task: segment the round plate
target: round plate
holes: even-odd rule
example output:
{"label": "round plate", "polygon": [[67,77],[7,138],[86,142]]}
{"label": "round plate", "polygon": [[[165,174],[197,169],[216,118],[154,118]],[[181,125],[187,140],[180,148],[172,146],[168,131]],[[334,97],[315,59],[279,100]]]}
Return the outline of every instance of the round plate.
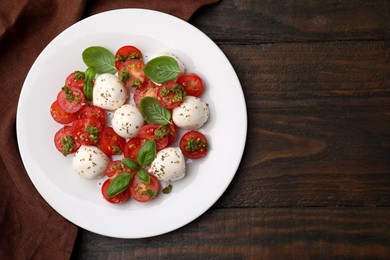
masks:
{"label": "round plate", "polygon": [[[215,43],[199,30],[183,20],[160,12],[140,9],[121,9],[97,14],[74,24],[59,35],[44,49],[33,65],[26,78],[20,96],[17,113],[17,134],[20,152],[25,167],[31,180],[44,199],[62,216],[82,228],[102,235],[120,238],[139,238],[155,236],[169,232],[185,225],[198,217],[216,202],[231,182],[238,168],[245,146],[247,127],[247,118],[245,101],[239,80],[229,61]],[[209,138],[210,150],[205,158],[187,163],[187,174],[185,178],[173,183],[173,190],[169,195],[162,194],[156,199],[147,203],[132,201],[119,205],[110,204],[103,199],[100,189],[103,180],[81,180],[72,168],[72,156],[65,157],[55,149],[53,139],[55,133],[61,126],[50,117],[50,106],[64,82],[67,75],[73,71],[87,69],[81,58],[82,51],[89,46],[103,46],[114,53],[119,47],[130,44],[140,48],[146,59],[159,50],[169,50],[180,58],[186,66],[187,71],[197,73],[204,79],[205,90],[201,98],[210,105],[210,121],[200,130]]]}

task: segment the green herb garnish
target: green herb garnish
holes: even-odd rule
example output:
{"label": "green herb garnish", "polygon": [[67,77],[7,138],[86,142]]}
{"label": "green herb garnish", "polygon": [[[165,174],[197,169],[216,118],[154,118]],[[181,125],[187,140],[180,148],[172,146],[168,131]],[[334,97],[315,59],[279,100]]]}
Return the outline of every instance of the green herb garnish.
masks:
{"label": "green herb garnish", "polygon": [[141,193],[142,195],[146,195],[150,198],[152,199],[157,197],[157,192],[153,190],[149,189],[146,190]]}
{"label": "green herb garnish", "polygon": [[93,86],[92,81],[95,77],[96,75],[96,71],[91,67],[89,67],[85,72],[85,76],[84,87],[83,91],[87,100],[92,100],[93,96]]}
{"label": "green herb garnish", "polygon": [[153,140],[147,140],[138,152],[136,158],[141,167],[145,167],[149,165],[153,161],[156,156],[156,142]]}
{"label": "green herb garnish", "polygon": [[117,70],[115,66],[115,61],[114,54],[113,54],[107,49],[103,47],[97,46],[93,46],[85,49],[82,54],[82,58],[84,62],[89,68],[93,68],[94,69],[96,73],[100,74],[107,73],[116,74]]}
{"label": "green herb garnish", "polygon": [[107,195],[110,199],[111,198],[117,195],[127,189],[132,179],[132,175],[128,173],[122,173],[113,179],[110,183],[107,190]]}
{"label": "green herb garnish", "polygon": [[127,167],[132,170],[137,171],[138,176],[143,183],[149,184],[150,182],[150,176],[141,168],[143,168],[151,164],[151,163],[155,158],[157,153],[156,148],[156,142],[153,140],[149,140],[147,141],[146,141],[137,154],[136,161],[130,158],[124,158],[122,159],[122,163]]}
{"label": "green herb garnish", "polygon": [[144,69],[143,67],[144,74],[148,77],[153,81],[160,84],[177,78],[180,72],[178,63],[174,58],[167,56],[162,56],[155,58],[146,63]]}
{"label": "green herb garnish", "polygon": [[200,140],[199,139],[191,138],[186,142],[185,149],[188,151],[195,151],[201,148],[203,148],[207,149],[208,147],[207,143]]}
{"label": "green herb garnish", "polygon": [[69,155],[72,150],[74,149],[75,145],[74,138],[71,136],[64,136],[62,139],[62,143],[63,147],[62,154],[65,156]]}
{"label": "green herb garnish", "polygon": [[137,173],[139,178],[140,178],[141,181],[147,184],[150,184],[150,177],[144,170],[140,169]]}
{"label": "green herb garnish", "polygon": [[94,143],[98,143],[97,142],[99,138],[100,131],[97,127],[88,125],[85,130],[86,130],[86,131],[89,135],[90,138]]}
{"label": "green herb garnish", "polygon": [[171,116],[171,114],[168,109],[162,107],[157,99],[152,97],[144,97],[140,102],[140,111],[143,116],[148,123],[152,123],[159,124],[163,125],[170,124]]}
{"label": "green herb garnish", "polygon": [[163,188],[162,191],[164,194],[169,194],[172,190],[172,186],[170,183],[169,185]]}

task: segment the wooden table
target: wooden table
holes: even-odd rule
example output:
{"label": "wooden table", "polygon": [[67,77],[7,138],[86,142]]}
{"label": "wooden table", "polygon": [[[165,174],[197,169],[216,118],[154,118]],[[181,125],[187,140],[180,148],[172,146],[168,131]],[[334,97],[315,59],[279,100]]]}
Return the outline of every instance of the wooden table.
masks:
{"label": "wooden table", "polygon": [[224,0],[218,4],[202,8],[189,21],[214,40],[230,60],[240,79],[247,104],[248,118],[248,133],[246,147],[239,169],[229,188],[211,209],[191,223],[173,232],[153,238],[126,240],[104,237],[80,229],[73,259],[117,259],[121,258],[154,259],[218,259],[347,258],[390,258],[390,1],[379,1],[292,1]]}

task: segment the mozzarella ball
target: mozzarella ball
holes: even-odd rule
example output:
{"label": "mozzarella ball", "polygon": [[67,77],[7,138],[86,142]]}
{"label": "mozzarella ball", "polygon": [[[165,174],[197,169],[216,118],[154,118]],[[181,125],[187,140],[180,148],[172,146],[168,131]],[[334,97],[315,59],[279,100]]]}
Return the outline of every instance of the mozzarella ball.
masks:
{"label": "mozzarella ball", "polygon": [[113,116],[112,121],[112,126],[115,132],[120,136],[126,139],[132,138],[136,135],[138,131],[144,123],[143,117],[139,110],[132,104],[125,104],[116,110]]}
{"label": "mozzarella ball", "polygon": [[93,179],[98,178],[103,176],[107,167],[111,160],[105,153],[101,151],[98,147],[92,146],[81,145],[77,152],[75,154],[73,158],[73,166],[74,170],[78,173],[81,178],[86,179]]}
{"label": "mozzarella ball", "polygon": [[118,108],[123,105],[126,101],[128,96],[127,95],[127,91],[123,85],[119,78],[114,75],[109,73],[105,73],[98,76],[95,80],[93,91],[93,104],[106,110],[114,110]]}
{"label": "mozzarella ball", "polygon": [[174,123],[180,128],[191,130],[197,129],[201,127],[208,121],[209,117],[209,112],[208,105],[199,98],[192,96],[186,96],[183,101],[181,105],[173,109],[172,114],[172,118]]}
{"label": "mozzarella ball", "polygon": [[160,181],[169,182],[178,180],[183,178],[186,172],[186,168],[185,159],[179,147],[168,147],[158,152],[156,157],[151,164],[150,168],[150,172],[157,177]]}

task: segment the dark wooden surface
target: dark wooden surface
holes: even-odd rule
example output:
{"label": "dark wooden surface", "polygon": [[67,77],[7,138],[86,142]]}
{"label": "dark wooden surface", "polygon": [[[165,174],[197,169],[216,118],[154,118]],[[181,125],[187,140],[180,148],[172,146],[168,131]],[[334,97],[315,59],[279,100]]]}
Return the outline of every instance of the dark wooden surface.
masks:
{"label": "dark wooden surface", "polygon": [[390,259],[390,1],[290,1],[224,0],[218,4],[202,8],[189,21],[216,42],[232,63],[240,79],[247,104],[248,116],[248,138],[243,158],[232,184],[212,208],[193,222],[173,232],[153,238],[130,240],[109,238],[80,230],[72,259],[270,259],[345,258]]}

